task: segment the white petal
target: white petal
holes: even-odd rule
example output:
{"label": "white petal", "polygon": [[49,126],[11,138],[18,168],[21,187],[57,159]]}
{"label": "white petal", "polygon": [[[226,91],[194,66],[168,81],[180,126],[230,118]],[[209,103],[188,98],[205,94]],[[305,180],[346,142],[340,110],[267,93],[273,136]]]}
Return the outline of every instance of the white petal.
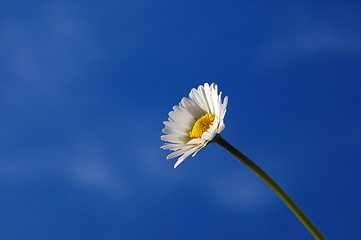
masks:
{"label": "white petal", "polygon": [[168,142],[175,143],[184,143],[188,141],[185,137],[180,136],[176,135],[162,135],[161,138],[161,140]]}
{"label": "white petal", "polygon": [[199,146],[196,151],[192,154],[192,157],[194,157],[200,150],[206,146],[206,144]]}
{"label": "white petal", "polygon": [[226,109],[228,102],[228,96],[226,96],[223,101],[222,107],[224,111]]}
{"label": "white petal", "polygon": [[204,132],[202,135],[202,139],[206,140],[210,140],[212,137],[212,135],[208,132]]}
{"label": "white petal", "polygon": [[176,122],[180,124],[187,125],[192,122],[193,122],[193,119],[187,115],[182,113],[183,112],[177,111],[171,111],[169,114],[170,117]]}
{"label": "white petal", "polygon": [[207,132],[211,133],[209,134],[214,134],[215,133],[217,129],[219,124],[219,120],[218,119],[216,120],[215,121],[211,127]]}
{"label": "white petal", "polygon": [[204,93],[206,100],[208,104],[210,113],[216,113],[215,111],[215,107],[216,101],[213,101],[213,96],[212,98],[213,93],[213,89],[211,89],[209,85],[206,83],[204,87]]}
{"label": "white petal", "polygon": [[213,91],[211,97],[213,104],[214,108],[213,110],[213,114],[218,115],[219,115],[221,106],[218,95],[219,94],[215,91]]}
{"label": "white petal", "polygon": [[181,104],[184,108],[193,107],[195,106],[192,101],[185,97],[183,97],[181,101]]}
{"label": "white petal", "polygon": [[168,127],[163,128],[162,131],[163,133],[173,135],[173,134],[176,135],[189,135],[186,132],[177,130],[178,129],[172,128],[171,128],[167,126]]}
{"label": "white petal", "polygon": [[187,144],[192,144],[190,145],[197,144],[202,144],[206,141],[203,139],[195,138],[197,139],[193,139],[187,142]]}
{"label": "white petal", "polygon": [[204,103],[205,107],[206,107],[206,111],[209,113],[212,112],[211,108],[209,104],[209,102],[206,95],[208,95],[205,92],[205,88],[208,86],[209,87],[208,83],[205,83],[203,87],[202,85],[198,87],[198,93],[200,97]]}
{"label": "white petal", "polygon": [[196,120],[192,114],[184,108],[180,106],[175,106],[173,107],[174,111],[179,112],[180,112],[180,113],[185,115],[191,119],[195,119]]}
{"label": "white petal", "polygon": [[186,158],[197,150],[196,148],[193,148],[187,152],[179,158],[178,159],[174,166],[174,168],[175,168],[186,159]]}
{"label": "white petal", "polygon": [[217,134],[221,133],[224,129],[225,128],[225,124],[222,122],[221,122],[218,127],[217,130]]}
{"label": "white petal", "polygon": [[187,145],[183,144],[166,144],[160,147],[165,150],[170,150],[175,151],[180,149],[185,146]]}
{"label": "white petal", "polygon": [[176,122],[175,120],[170,117],[168,119],[169,122],[174,124],[178,125],[184,129],[191,129],[194,123],[193,122],[183,123]]}
{"label": "white petal", "polygon": [[190,93],[190,98],[198,104],[196,105],[198,105],[206,112],[210,112],[208,111],[208,107],[207,105],[203,99],[203,98],[196,89],[192,89],[192,91]]}
{"label": "white petal", "polygon": [[186,98],[183,98],[181,102],[182,107],[187,111],[193,116],[195,120],[199,119],[200,117],[206,113],[202,108],[193,101]]}
{"label": "white petal", "polygon": [[162,123],[165,123],[163,124],[170,128],[172,128],[178,131],[182,132],[186,132],[187,130],[182,126],[174,122],[170,122],[166,121]]}
{"label": "white petal", "polygon": [[180,150],[179,150],[175,152],[170,153],[167,157],[167,159],[171,159],[172,158],[177,157],[189,151],[189,148],[185,148]]}

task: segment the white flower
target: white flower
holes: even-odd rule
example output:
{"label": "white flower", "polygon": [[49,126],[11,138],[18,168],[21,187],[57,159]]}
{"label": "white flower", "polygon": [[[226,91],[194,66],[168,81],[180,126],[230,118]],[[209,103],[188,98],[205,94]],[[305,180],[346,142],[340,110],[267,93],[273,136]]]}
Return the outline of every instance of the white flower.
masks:
{"label": "white flower", "polygon": [[174,106],[172,111],[169,114],[168,121],[164,121],[165,128],[161,131],[167,135],[160,136],[162,140],[167,142],[160,148],[172,150],[173,152],[167,156],[167,160],[182,155],[175,164],[174,167],[175,168],[190,155],[195,156],[197,152],[203,148],[219,133],[223,130],[225,126],[223,121],[226,111],[228,97],[225,97],[223,103],[221,99],[221,91],[218,95],[218,86],[214,83],[210,85],[206,82],[204,86],[200,85],[197,90],[193,88],[189,94],[189,99],[184,97],[179,104],[179,106]]}

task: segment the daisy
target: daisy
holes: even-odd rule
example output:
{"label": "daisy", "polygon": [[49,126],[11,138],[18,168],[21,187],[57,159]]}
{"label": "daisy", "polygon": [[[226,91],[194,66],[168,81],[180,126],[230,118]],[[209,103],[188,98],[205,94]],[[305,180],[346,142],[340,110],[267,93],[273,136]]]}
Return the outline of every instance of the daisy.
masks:
{"label": "daisy", "polygon": [[166,142],[161,148],[175,151],[168,155],[166,159],[169,159],[180,156],[174,166],[174,169],[190,155],[195,156],[197,152],[203,148],[212,141],[214,137],[224,129],[225,125],[223,120],[226,112],[228,97],[225,97],[222,104],[221,91],[218,95],[218,86],[213,83],[210,85],[207,83],[200,85],[197,90],[193,88],[189,94],[189,98],[183,98],[177,107],[175,105],[169,115],[168,121],[164,121],[165,127],[162,131],[165,135],[161,136],[161,139]]}
{"label": "daisy", "polygon": [[214,83],[210,85],[206,83],[196,89],[192,89],[188,98],[183,98],[178,106],[174,106],[172,111],[170,112],[168,121],[164,121],[165,127],[162,132],[166,134],[160,137],[162,140],[167,142],[161,148],[174,151],[166,157],[168,159],[180,156],[174,166],[175,168],[190,155],[195,156],[197,152],[206,146],[209,142],[214,142],[220,145],[248,167],[270,187],[290,209],[295,215],[304,225],[317,240],[323,240],[327,239],[323,235],[297,205],[288,195],[271,177],[249,158],[225,140],[219,133],[223,130],[225,126],[223,121],[225,116],[228,97],[225,97],[222,104],[221,93],[218,94],[218,87]]}

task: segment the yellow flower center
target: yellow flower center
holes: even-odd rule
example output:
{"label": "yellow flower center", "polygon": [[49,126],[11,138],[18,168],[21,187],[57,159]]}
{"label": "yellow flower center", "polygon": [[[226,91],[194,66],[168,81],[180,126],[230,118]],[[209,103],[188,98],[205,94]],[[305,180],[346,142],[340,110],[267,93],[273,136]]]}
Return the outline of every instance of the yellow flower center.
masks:
{"label": "yellow flower center", "polygon": [[198,119],[194,124],[192,129],[189,133],[189,137],[193,139],[196,138],[201,138],[203,133],[209,130],[213,124],[215,117],[216,116],[210,113],[207,113]]}

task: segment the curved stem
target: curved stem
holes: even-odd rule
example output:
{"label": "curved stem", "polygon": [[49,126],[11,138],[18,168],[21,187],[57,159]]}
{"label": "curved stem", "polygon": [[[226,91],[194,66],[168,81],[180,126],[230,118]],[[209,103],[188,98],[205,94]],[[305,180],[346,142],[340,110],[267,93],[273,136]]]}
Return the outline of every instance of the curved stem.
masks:
{"label": "curved stem", "polygon": [[322,234],[310,220],[287,194],[272,178],[257,165],[246,156],[230,144],[218,134],[214,137],[213,141],[223,147],[243,163],[253,171],[257,175],[267,184],[271,187],[271,188],[284,202],[297,217],[311,233],[317,240],[322,240],[326,239]]}

